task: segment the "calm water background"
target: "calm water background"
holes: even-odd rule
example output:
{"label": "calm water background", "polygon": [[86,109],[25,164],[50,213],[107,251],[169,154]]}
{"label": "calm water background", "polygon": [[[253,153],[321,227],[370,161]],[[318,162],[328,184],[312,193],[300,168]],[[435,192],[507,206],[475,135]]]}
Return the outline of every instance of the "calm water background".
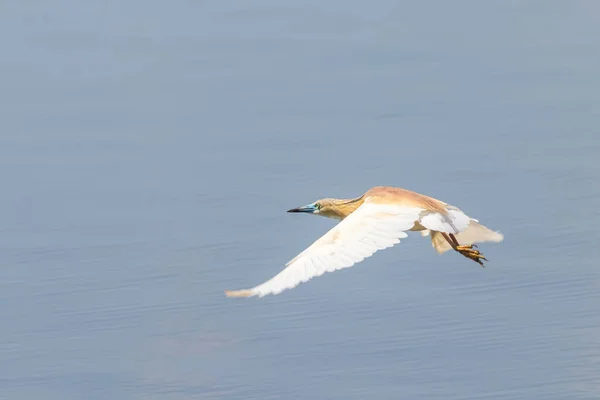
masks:
{"label": "calm water background", "polygon": [[[596,399],[600,397],[600,33],[599,2],[506,2],[211,1],[110,1],[93,3],[60,0],[8,2],[0,4],[0,184],[0,321],[0,397],[8,399]],[[286,214],[284,210],[324,197],[353,197],[378,184],[406,187],[444,199],[505,234],[505,243],[481,248],[491,262],[486,270],[455,254],[438,255],[417,235],[353,268],[320,277],[283,294],[259,299],[226,299],[222,290],[249,287],[273,276],[290,259],[333,225],[333,220]]]}

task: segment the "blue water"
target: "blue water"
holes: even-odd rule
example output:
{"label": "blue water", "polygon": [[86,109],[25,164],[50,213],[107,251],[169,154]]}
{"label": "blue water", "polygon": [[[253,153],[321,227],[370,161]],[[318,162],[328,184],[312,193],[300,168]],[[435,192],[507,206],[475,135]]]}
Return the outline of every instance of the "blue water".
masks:
{"label": "blue water", "polygon": [[[12,399],[600,399],[600,132],[600,6],[595,2],[487,2],[229,1],[143,1],[87,3],[59,0],[10,2],[0,5],[0,184],[0,321],[0,398]],[[323,218],[285,214],[285,210],[325,197],[355,197],[375,185],[400,186],[434,196],[457,206],[505,236],[505,242],[480,246],[490,262],[485,270],[453,252],[440,256],[418,234],[352,268],[323,276],[277,296],[247,299],[225,299],[223,290],[250,287],[275,275],[288,261],[336,223]]]}

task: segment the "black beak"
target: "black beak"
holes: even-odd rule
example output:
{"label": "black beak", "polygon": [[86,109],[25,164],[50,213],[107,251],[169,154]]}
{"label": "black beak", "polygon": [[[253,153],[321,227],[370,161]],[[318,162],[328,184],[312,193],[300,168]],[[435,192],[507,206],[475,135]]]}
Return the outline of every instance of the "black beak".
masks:
{"label": "black beak", "polygon": [[316,206],[313,204],[309,205],[308,205],[291,209],[286,212],[293,213],[314,213],[316,210]]}

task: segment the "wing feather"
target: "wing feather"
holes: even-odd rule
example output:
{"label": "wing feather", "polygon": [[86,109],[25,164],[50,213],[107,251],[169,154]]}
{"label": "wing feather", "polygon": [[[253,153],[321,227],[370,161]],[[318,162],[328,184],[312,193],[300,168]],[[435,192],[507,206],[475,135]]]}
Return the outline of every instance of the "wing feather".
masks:
{"label": "wing feather", "polygon": [[421,225],[429,230],[457,234],[465,230],[469,226],[471,219],[458,208],[451,206],[447,206],[448,210],[448,214],[442,214],[438,212],[424,211],[419,221]]}
{"label": "wing feather", "polygon": [[422,208],[365,202],[360,207],[286,264],[285,268],[271,279],[253,288],[234,291],[225,291],[229,297],[244,297],[257,296],[262,297],[269,294],[278,294],[325,273],[347,268],[371,256],[376,252],[400,243],[400,239],[408,237],[406,232],[413,227],[420,216]]}

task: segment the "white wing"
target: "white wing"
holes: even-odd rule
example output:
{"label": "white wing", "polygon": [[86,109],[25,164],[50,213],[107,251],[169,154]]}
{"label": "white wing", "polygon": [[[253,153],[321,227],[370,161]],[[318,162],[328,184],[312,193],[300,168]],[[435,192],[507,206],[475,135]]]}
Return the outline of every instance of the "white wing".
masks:
{"label": "white wing", "polygon": [[227,296],[236,297],[264,296],[268,294],[276,294],[328,272],[350,267],[375,253],[376,251],[390,247],[400,242],[399,239],[407,237],[406,231],[411,229],[419,218],[422,208],[403,207],[391,204],[383,204],[371,203],[367,201],[351,214],[293,259],[286,264],[286,268],[271,279],[253,288],[235,291],[226,291]]}
{"label": "white wing", "polygon": [[[421,214],[420,224],[428,230],[456,234],[465,230],[469,226],[471,219],[459,209],[453,206],[447,205],[448,213],[446,214],[442,214],[437,212],[425,211]],[[422,233],[424,237],[428,233]]]}

